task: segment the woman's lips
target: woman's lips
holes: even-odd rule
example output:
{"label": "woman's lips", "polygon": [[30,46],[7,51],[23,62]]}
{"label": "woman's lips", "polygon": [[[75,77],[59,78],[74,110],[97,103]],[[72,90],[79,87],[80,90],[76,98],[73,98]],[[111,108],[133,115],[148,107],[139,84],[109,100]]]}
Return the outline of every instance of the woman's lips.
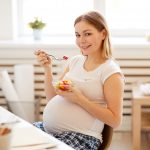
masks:
{"label": "woman's lips", "polygon": [[92,45],[88,45],[90,46],[81,46],[81,49],[86,50]]}

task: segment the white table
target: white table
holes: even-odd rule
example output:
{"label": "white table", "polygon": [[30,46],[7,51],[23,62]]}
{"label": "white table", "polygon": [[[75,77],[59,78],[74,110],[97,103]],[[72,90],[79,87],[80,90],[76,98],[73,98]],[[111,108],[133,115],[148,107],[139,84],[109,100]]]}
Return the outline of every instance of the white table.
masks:
{"label": "white table", "polygon": [[[53,148],[48,148],[51,150],[73,150],[73,148],[69,147],[69,146],[53,137],[46,133],[35,127],[31,124],[16,116],[7,110],[0,106],[0,124],[1,122],[6,120],[8,121],[19,120],[19,122],[14,124],[11,124],[8,126],[12,127],[12,146],[11,150],[18,150],[29,149],[29,148],[24,147],[20,147],[20,149],[14,146],[18,143],[16,143],[17,141],[20,145],[23,142],[28,142],[30,141],[32,145],[32,141],[33,143],[33,144],[38,141],[39,142],[37,145],[37,146],[41,145],[39,143],[44,143],[44,142],[50,145],[52,145]],[[30,150],[36,150],[36,148],[31,147]],[[38,150],[44,150],[44,148],[42,148]]]}

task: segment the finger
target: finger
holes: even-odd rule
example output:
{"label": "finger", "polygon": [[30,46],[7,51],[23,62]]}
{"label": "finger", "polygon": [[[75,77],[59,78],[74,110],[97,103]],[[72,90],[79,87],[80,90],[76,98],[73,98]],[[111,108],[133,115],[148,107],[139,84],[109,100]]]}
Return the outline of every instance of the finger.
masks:
{"label": "finger", "polygon": [[70,89],[70,91],[77,94],[77,93],[81,93],[81,91],[74,86],[71,86]]}
{"label": "finger", "polygon": [[35,50],[34,53],[36,55],[40,54],[39,53],[39,50]]}
{"label": "finger", "polygon": [[69,84],[68,87],[69,91],[74,91],[75,88],[73,84]]}
{"label": "finger", "polygon": [[47,56],[45,52],[42,51],[37,55],[41,57],[46,57]]}
{"label": "finger", "polygon": [[43,60],[38,60],[39,63],[44,64],[49,63],[49,61],[47,60],[45,60],[41,59]]}
{"label": "finger", "polygon": [[48,58],[47,54],[43,53],[39,53],[37,56],[38,59],[41,60],[43,59],[44,61],[44,59],[47,60],[48,60]]}
{"label": "finger", "polygon": [[40,53],[38,57],[39,57],[39,58],[44,60],[44,59],[49,61],[50,62],[51,62],[51,58],[47,55],[49,54],[44,53]]}
{"label": "finger", "polygon": [[35,55],[46,54],[45,51],[41,50],[36,50],[34,53]]}
{"label": "finger", "polygon": [[57,94],[63,96],[63,91],[61,90],[55,89],[57,90],[55,90]]}
{"label": "finger", "polygon": [[41,61],[41,59],[44,59],[49,61],[49,63],[51,63],[51,59],[48,54],[41,50],[37,50],[37,52],[36,50],[34,54],[38,57],[36,58]]}
{"label": "finger", "polygon": [[41,50],[37,50],[33,53],[36,55],[39,55],[42,51]]}
{"label": "finger", "polygon": [[38,57],[38,61],[42,63],[49,63],[50,65],[51,61],[49,58],[44,57],[40,57],[39,59]]}

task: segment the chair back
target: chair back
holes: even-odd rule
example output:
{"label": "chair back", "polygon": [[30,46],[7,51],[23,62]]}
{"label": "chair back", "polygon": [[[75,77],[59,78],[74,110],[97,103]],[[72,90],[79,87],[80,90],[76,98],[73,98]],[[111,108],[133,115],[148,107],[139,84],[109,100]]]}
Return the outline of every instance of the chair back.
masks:
{"label": "chair back", "polygon": [[113,134],[113,128],[106,124],[105,123],[104,128],[102,132],[102,137],[103,141],[101,145],[98,150],[107,150],[109,147],[111,143]]}

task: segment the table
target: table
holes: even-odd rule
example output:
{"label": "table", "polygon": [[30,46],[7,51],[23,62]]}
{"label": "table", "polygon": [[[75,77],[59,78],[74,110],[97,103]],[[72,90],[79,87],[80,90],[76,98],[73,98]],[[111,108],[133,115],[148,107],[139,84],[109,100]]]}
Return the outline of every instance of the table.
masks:
{"label": "table", "polygon": [[[10,124],[12,127],[13,134],[12,135],[12,146],[11,150],[19,150],[28,149],[30,148],[22,147],[19,149],[16,146],[16,149],[15,148],[16,140],[20,142],[19,144],[21,144],[23,141],[23,137],[28,143],[30,140],[30,143],[32,138],[33,145],[35,141],[40,143],[45,142],[50,145],[51,145],[52,149],[51,147],[50,150],[72,150],[74,149],[70,147],[64,143],[53,137],[37,128],[33,126],[33,125],[18,117],[12,113],[0,106],[0,122],[2,122],[2,120],[6,120],[4,119],[10,118],[9,120],[10,122],[14,120],[19,121],[18,123]],[[31,150],[35,150],[37,149],[31,148],[30,149]],[[44,150],[44,148],[42,149]],[[42,150],[41,148],[40,150]],[[24,138],[25,137],[27,138]],[[38,144],[37,145],[38,147]],[[39,145],[40,147],[40,144]]]}
{"label": "table", "polygon": [[133,87],[132,94],[133,94],[132,109],[132,134],[133,140],[132,138],[133,142],[133,150],[141,150],[141,131],[144,130],[150,130],[150,112],[146,112],[142,111],[142,107],[145,106],[150,106],[150,96],[143,96],[139,90],[139,88],[137,87]]}

